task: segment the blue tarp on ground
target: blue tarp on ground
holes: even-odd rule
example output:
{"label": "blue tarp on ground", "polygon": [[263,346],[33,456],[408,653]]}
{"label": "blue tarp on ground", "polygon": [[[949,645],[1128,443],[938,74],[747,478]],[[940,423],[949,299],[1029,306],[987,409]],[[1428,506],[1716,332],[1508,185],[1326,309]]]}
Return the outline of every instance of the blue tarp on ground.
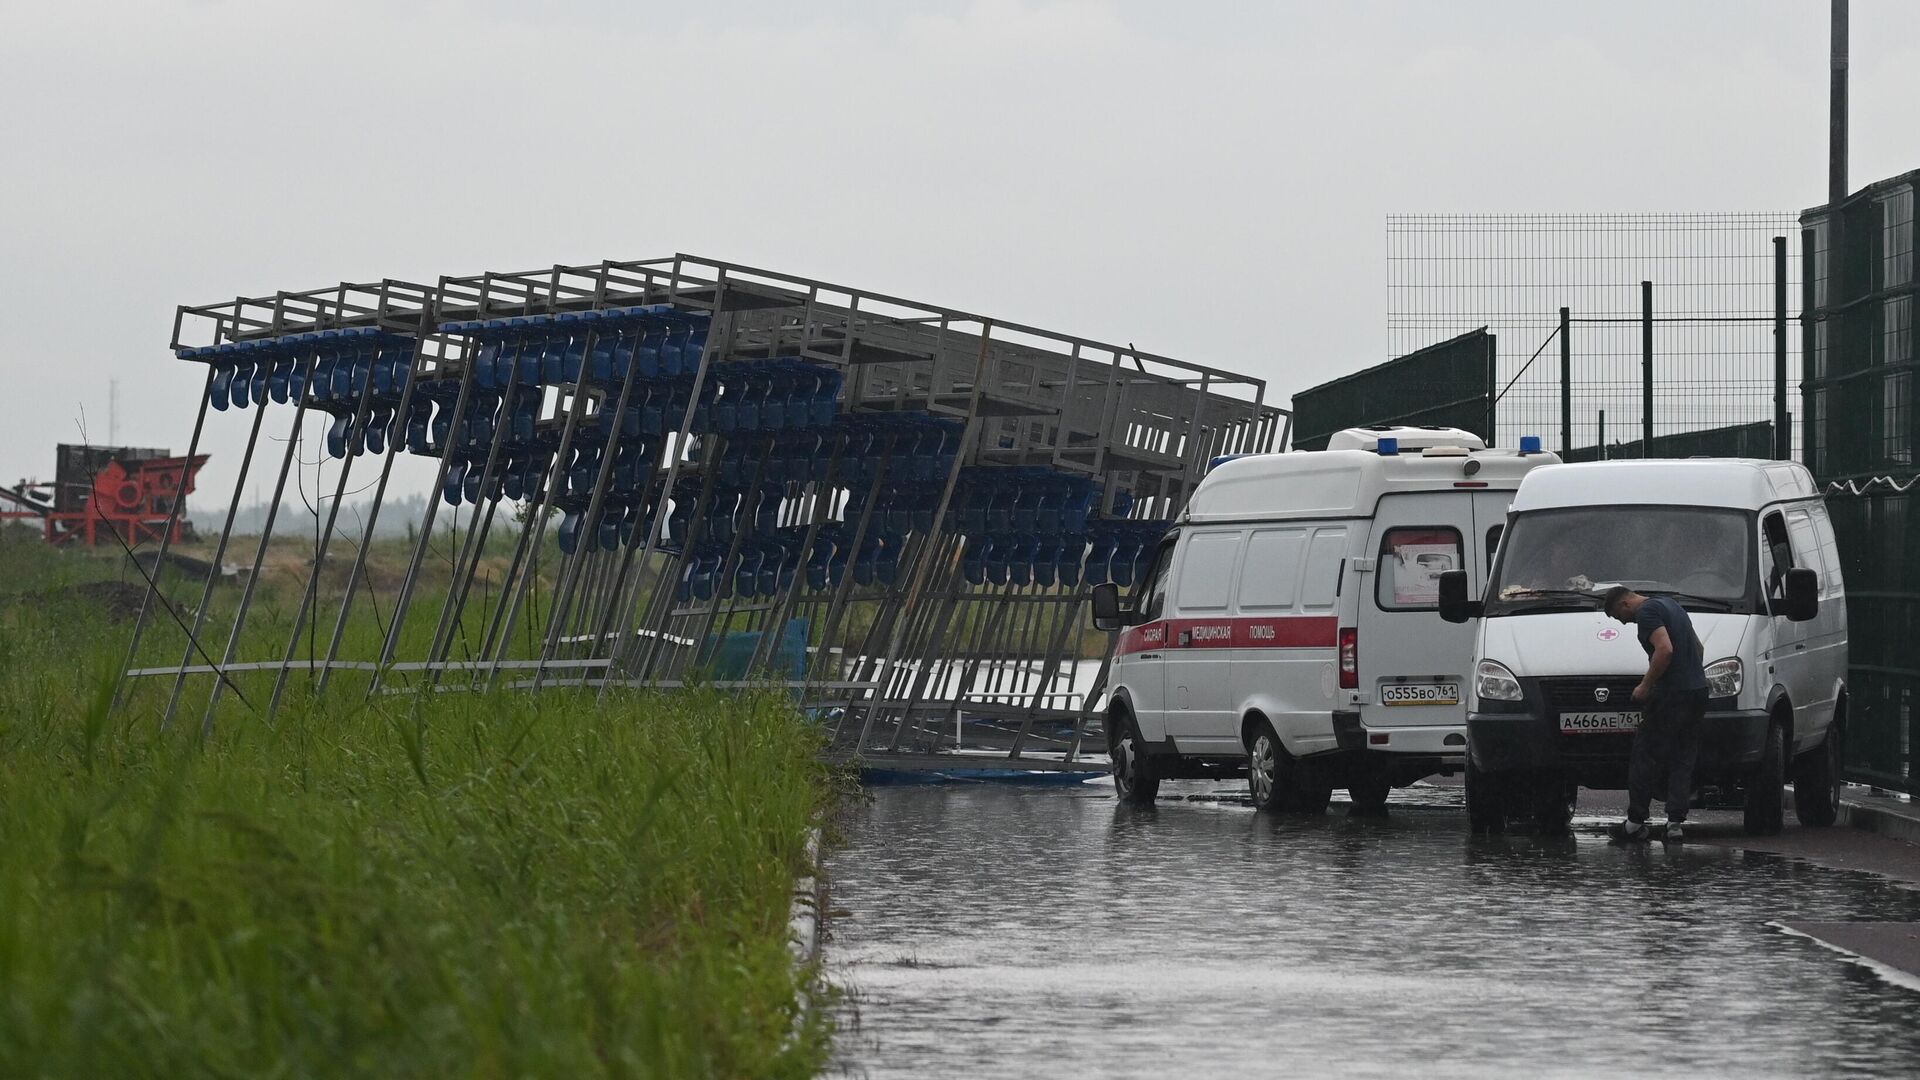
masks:
{"label": "blue tarp on ground", "polygon": [[[761,631],[732,631],[721,636],[716,643],[710,638],[710,677],[716,681],[739,681],[749,678],[748,668],[761,641]],[[777,681],[799,681],[804,675],[809,628],[809,620],[802,618],[788,620],[779,642],[768,657],[764,677]]]}

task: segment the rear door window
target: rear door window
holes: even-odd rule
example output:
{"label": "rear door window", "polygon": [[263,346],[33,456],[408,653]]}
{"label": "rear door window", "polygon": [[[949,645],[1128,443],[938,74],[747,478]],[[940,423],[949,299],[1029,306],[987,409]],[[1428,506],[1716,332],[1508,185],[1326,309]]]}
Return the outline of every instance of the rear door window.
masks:
{"label": "rear door window", "polygon": [[1438,577],[1445,572],[1463,568],[1462,540],[1459,531],[1451,526],[1389,528],[1383,538],[1377,565],[1377,604],[1382,610],[1399,611],[1438,610]]}

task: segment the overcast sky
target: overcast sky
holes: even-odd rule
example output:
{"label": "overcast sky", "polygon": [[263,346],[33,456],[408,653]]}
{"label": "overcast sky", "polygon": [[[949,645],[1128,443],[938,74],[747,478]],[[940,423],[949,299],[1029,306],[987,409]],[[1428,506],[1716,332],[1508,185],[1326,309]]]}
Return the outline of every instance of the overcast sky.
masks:
{"label": "overcast sky", "polygon": [[[166,350],[175,305],[386,276],[410,279],[691,252],[982,312],[1267,377],[1279,396],[1385,358],[1385,215],[1445,211],[1796,210],[1824,201],[1828,37],[1826,0],[1690,0],[1239,3],[1013,0],[648,3],[362,2],[0,3],[2,286],[0,369],[12,394],[0,430],[0,479],[51,474],[54,443],[77,440],[83,408],[93,442],[107,441],[108,379],[120,380],[119,441],[185,450],[202,375]],[[1920,3],[1853,0],[1853,186],[1920,165],[1910,105],[1920,50]],[[215,423],[195,516],[207,525],[226,498],[250,416],[228,412]]]}

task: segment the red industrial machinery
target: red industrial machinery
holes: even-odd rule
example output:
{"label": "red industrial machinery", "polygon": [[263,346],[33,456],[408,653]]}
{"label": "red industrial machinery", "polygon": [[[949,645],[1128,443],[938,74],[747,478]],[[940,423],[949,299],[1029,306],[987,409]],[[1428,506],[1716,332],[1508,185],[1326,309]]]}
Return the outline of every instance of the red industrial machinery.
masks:
{"label": "red industrial machinery", "polygon": [[57,545],[113,543],[114,532],[129,546],[161,540],[172,520],[172,541],[177,542],[192,530],[184,515],[174,517],[176,503],[194,491],[196,475],[209,456],[175,457],[163,449],[61,445],[59,449],[54,482],[24,481],[12,488],[0,487],[0,505],[13,504],[12,509],[0,509],[0,519],[41,519],[47,542]]}

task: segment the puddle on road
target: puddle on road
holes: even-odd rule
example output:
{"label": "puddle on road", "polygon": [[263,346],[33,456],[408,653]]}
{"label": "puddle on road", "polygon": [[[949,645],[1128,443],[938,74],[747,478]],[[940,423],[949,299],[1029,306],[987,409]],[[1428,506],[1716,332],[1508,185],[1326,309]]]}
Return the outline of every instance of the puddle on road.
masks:
{"label": "puddle on road", "polygon": [[1468,837],[1455,790],[1398,791],[1391,818],[1272,818],[1237,802],[1232,786],[1180,785],[1153,810],[1120,808],[1107,788],[964,785],[880,788],[849,823],[848,845],[831,856],[834,906],[851,912],[833,923],[827,954],[833,978],[850,992],[839,1056],[846,1072],[879,1076],[1034,1076],[1241,1075],[1530,1077],[1613,1073],[1703,1076],[1910,1075],[1920,1057],[1920,995],[1888,985],[1813,944],[1768,927],[1769,920],[1920,920],[1920,895],[1870,877],[1717,846],[1613,848],[1600,838]]}

